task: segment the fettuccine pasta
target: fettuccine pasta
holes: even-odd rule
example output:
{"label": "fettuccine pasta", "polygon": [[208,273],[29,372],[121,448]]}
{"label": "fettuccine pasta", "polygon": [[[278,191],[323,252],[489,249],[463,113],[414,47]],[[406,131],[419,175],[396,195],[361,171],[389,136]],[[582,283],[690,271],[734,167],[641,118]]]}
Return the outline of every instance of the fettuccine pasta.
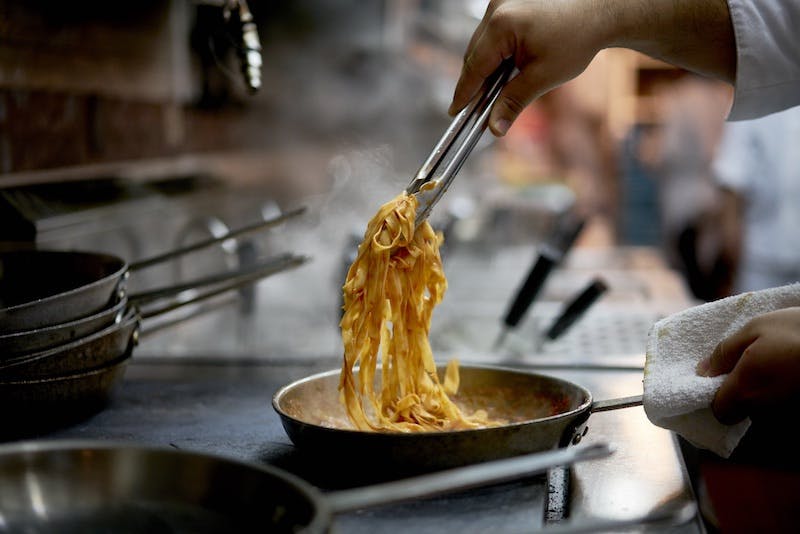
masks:
{"label": "fettuccine pasta", "polygon": [[[466,417],[448,396],[456,392],[459,378],[457,360],[448,363],[444,381],[439,380],[428,338],[433,308],[441,301],[447,286],[439,252],[442,239],[425,220],[415,231],[416,197],[403,193],[381,207],[369,223],[355,260],[349,269],[344,287],[344,314],[340,324],[344,347],[344,357],[339,387],[350,421],[358,430],[415,432],[420,431],[463,429],[490,425],[486,413],[481,410]],[[376,391],[376,368],[381,362],[380,384]]]}

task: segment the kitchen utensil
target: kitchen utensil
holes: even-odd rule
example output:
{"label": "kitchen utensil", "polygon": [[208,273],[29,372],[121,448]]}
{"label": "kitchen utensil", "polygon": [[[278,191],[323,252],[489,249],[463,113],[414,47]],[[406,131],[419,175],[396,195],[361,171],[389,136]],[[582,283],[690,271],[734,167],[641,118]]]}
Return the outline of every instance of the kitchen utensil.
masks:
{"label": "kitchen utensil", "polygon": [[138,270],[170,260],[223,242],[236,237],[276,226],[286,221],[303,214],[307,211],[306,207],[302,206],[282,213],[272,218],[263,220],[231,230],[220,236],[216,236],[174,249],[165,253],[157,255],[131,263],[129,267],[133,271]]}
{"label": "kitchen utensil", "polygon": [[[16,440],[43,434],[82,421],[105,408],[124,379],[125,372],[133,351],[133,342],[123,354],[98,368],[47,378],[0,381],[0,406],[5,407],[0,414],[0,440]],[[0,503],[0,515],[2,515],[2,507]],[[4,532],[1,525],[0,532]]]}
{"label": "kitchen utensil", "polygon": [[[56,347],[81,338],[98,331],[120,318],[129,305],[145,306],[150,302],[173,296],[187,290],[210,286],[212,290],[192,299],[192,302],[205,299],[235,287],[241,287],[261,278],[302,264],[307,258],[290,254],[283,254],[240,269],[167,286],[121,297],[118,301],[92,315],[66,322],[43,327],[0,335],[0,364],[5,360]],[[189,304],[185,299],[174,305],[172,309]],[[142,317],[147,317],[149,312],[143,310]]]}
{"label": "kitchen utensil", "polygon": [[120,319],[128,305],[128,297],[122,297],[119,301],[90,316],[66,322],[29,330],[0,334],[0,363],[5,359],[44,350],[70,342],[96,332]]}
{"label": "kitchen utensil", "polygon": [[406,189],[406,193],[416,195],[419,201],[416,214],[417,225],[426,219],[433,207],[447,190],[486,128],[491,109],[503,87],[510,78],[515,68],[513,58],[502,62],[500,66],[486,81],[483,92],[475,97],[471,103],[455,117]]}
{"label": "kitchen utensil", "polygon": [[41,328],[67,322],[97,313],[126,294],[126,284],[130,273],[162,261],[206,247],[241,234],[276,225],[303,212],[302,208],[227,233],[223,235],[158,256],[129,264],[123,259],[110,254],[74,251],[20,250],[0,253],[0,334],[4,334]]}
{"label": "kitchen utensil", "polygon": [[82,420],[100,411],[108,402],[124,376],[125,366],[140,338],[191,317],[217,309],[219,302],[192,311],[190,315],[166,324],[162,322],[155,329],[142,327],[142,321],[250,284],[267,274],[262,273],[248,273],[185,300],[163,303],[140,312],[136,306],[128,307],[124,319],[85,338],[41,352],[0,362],[0,405],[10,409],[0,410],[0,439],[16,439],[42,434]]}
{"label": "kitchen utensil", "polygon": [[493,350],[497,350],[501,347],[508,332],[516,327],[540,292],[553,268],[560,264],[566,256],[585,225],[585,220],[570,212],[560,218],[554,233],[540,248],[538,255],[525,280],[518,290],[502,322],[502,328],[493,345]]}
{"label": "kitchen utensil", "polygon": [[404,471],[426,471],[453,467],[545,450],[580,442],[586,431],[586,422],[593,412],[642,405],[641,395],[595,402],[589,390],[568,381],[532,372],[491,366],[460,365],[460,390],[452,399],[468,413],[480,409],[486,409],[490,418],[507,421],[499,426],[468,430],[411,433],[367,432],[352,429],[344,409],[339,400],[339,369],[306,377],[285,386],[275,393],[272,404],[290,438],[300,450],[307,451],[309,458],[335,458],[347,466],[349,461],[366,462],[375,469],[383,469],[389,458],[391,464],[402,467]]}
{"label": "kitchen utensil", "polygon": [[[305,259],[301,257],[281,257],[260,264],[258,269],[249,268],[230,274],[224,282],[189,299],[163,304],[140,311],[138,307],[132,306],[128,308],[122,320],[94,333],[66,344],[61,345],[39,352],[12,357],[0,358],[0,381],[43,378],[85,371],[103,365],[119,356],[129,344],[138,340],[138,327],[142,319],[159,316],[174,310],[253,283],[264,277],[301,264]],[[165,287],[159,292],[162,297],[186,290],[183,284],[178,284],[170,291]]]}
{"label": "kitchen utensil", "polygon": [[551,341],[556,339],[562,335],[569,329],[608,288],[607,284],[599,278],[595,278],[575,297],[564,307],[563,311],[559,314],[545,333],[545,337]]}
{"label": "kitchen utensil", "polygon": [[9,333],[40,328],[69,321],[96,313],[121,296],[118,292],[123,291],[128,266],[122,259],[109,254],[34,250],[0,252],[0,333]]}
{"label": "kitchen utensil", "polygon": [[141,305],[175,295],[184,291],[205,287],[212,287],[232,280],[247,279],[258,279],[270,274],[284,270],[288,268],[298,266],[309,259],[305,256],[301,256],[290,253],[285,253],[261,260],[251,265],[245,266],[235,270],[222,272],[162,287],[129,294],[128,299],[133,304]]}
{"label": "kitchen utensil", "polygon": [[228,25],[233,27],[232,32],[235,39],[236,50],[241,66],[241,71],[247,90],[251,95],[258,92],[262,84],[262,75],[261,70],[262,64],[261,45],[256,25],[253,17],[245,0],[227,0],[223,5],[223,16]]}
{"label": "kitchen utensil", "polygon": [[4,382],[18,380],[32,380],[50,378],[92,370],[102,366],[120,357],[127,349],[138,341],[138,330],[141,320],[136,310],[130,307],[119,323],[115,323],[85,337],[38,353],[0,360],[0,390]]}
{"label": "kitchen utensil", "polygon": [[384,504],[389,504],[526,478],[556,467],[606,457],[613,451],[605,444],[544,452],[372,486],[323,494],[304,481],[272,466],[248,463],[209,454],[172,449],[100,442],[53,441],[20,443],[0,447],[0,527],[22,532],[162,532],[328,532],[334,514]]}

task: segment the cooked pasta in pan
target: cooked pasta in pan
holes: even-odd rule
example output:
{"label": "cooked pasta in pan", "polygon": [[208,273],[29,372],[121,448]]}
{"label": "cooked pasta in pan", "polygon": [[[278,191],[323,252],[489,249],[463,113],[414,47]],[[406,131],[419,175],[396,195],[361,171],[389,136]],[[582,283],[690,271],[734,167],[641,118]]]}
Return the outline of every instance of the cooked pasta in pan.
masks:
{"label": "cooked pasta in pan", "polygon": [[[449,363],[443,380],[439,381],[428,337],[433,309],[443,298],[447,285],[439,252],[442,237],[425,221],[415,228],[416,197],[403,193],[381,207],[369,223],[355,260],[349,269],[344,286],[344,314],[340,324],[344,347],[344,357],[339,387],[351,423],[360,430],[412,432],[474,428],[493,424],[482,409],[466,416],[449,397],[458,390],[458,363],[454,360]],[[380,378],[376,381],[376,372],[379,362],[381,366]]]}

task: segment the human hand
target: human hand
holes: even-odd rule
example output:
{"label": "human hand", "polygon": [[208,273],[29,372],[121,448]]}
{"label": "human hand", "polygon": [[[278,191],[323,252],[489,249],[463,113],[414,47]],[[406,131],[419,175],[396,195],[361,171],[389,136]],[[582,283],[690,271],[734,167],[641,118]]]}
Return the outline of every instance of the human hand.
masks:
{"label": "human hand", "polygon": [[[484,81],[505,59],[513,57],[520,73],[503,88],[489,118],[489,127],[495,135],[503,136],[514,120],[529,103],[551,89],[580,74],[602,47],[601,27],[594,21],[598,14],[587,9],[585,1],[569,0],[555,3],[551,0],[492,0],[483,19],[475,31],[465,53],[463,66],[449,111],[452,116],[462,109],[479,91]],[[579,31],[582,37],[566,43],[565,36]]]}
{"label": "human hand", "polygon": [[719,343],[709,358],[700,362],[697,367],[697,373],[702,376],[714,376],[730,373],[724,380],[712,403],[712,410],[719,421],[725,424],[733,424],[749,416],[773,410],[780,410],[795,404],[800,396],[800,307],[792,307],[768,313],[755,318],[749,322],[740,330]]}
{"label": "human hand", "polygon": [[502,136],[523,109],[536,98],[580,74],[599,51],[607,47],[622,47],[632,49],[698,73],[714,76],[732,83],[735,77],[736,61],[735,41],[726,0],[673,0],[669,2],[654,2],[647,0],[492,0],[468,45],[461,73],[449,111],[452,116],[465,107],[480,89],[485,79],[506,59],[512,57],[520,73],[505,86],[493,108],[489,120],[489,127],[495,135]]}

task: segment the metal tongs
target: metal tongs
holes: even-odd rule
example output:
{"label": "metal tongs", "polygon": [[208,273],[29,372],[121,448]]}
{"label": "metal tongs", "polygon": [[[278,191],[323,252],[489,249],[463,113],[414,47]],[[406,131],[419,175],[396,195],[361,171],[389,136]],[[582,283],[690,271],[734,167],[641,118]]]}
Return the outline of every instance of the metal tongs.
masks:
{"label": "metal tongs", "polygon": [[502,88],[510,79],[515,68],[513,58],[504,60],[495,72],[486,79],[483,92],[475,97],[453,120],[445,132],[406,189],[406,193],[416,195],[419,202],[416,214],[416,225],[427,219],[433,207],[446,191],[486,128],[491,110]]}

